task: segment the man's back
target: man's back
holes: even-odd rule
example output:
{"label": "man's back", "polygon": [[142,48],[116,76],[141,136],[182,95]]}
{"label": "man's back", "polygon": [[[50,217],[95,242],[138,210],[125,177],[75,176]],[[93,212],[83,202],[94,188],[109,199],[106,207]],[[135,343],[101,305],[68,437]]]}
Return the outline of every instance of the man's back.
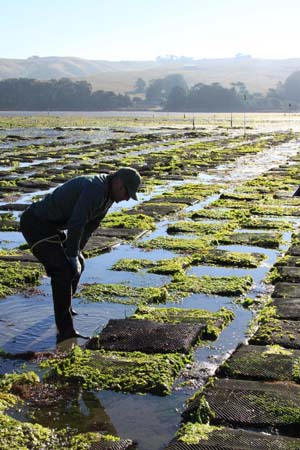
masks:
{"label": "man's back", "polygon": [[[105,204],[108,198],[109,192],[108,174],[101,174],[99,175],[81,176],[71,179],[55,189],[52,193],[47,194],[45,198],[33,204],[32,207],[35,215],[41,219],[55,224],[59,227],[74,226],[81,227],[83,223],[92,219],[95,211]],[[73,219],[71,224],[70,221],[71,217]]]}

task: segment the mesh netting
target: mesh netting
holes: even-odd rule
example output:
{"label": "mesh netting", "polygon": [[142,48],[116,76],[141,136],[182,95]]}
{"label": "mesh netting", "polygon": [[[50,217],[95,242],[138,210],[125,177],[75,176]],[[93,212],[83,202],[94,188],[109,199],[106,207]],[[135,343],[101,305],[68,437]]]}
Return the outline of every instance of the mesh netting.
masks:
{"label": "mesh netting", "polygon": [[172,324],[166,323],[162,323],[146,320],[122,319],[111,319],[98,337],[93,337],[87,344],[87,348],[95,350],[102,348],[106,350],[129,351],[140,351],[146,353],[188,353],[192,345],[195,344],[200,334],[205,328],[205,324],[187,323]]}
{"label": "mesh netting", "polygon": [[284,319],[299,320],[300,318],[300,299],[290,298],[286,298],[288,299],[274,299],[272,303],[272,305],[276,306],[276,314],[278,318]]}
{"label": "mesh netting", "polygon": [[272,297],[277,298],[300,298],[300,284],[298,283],[278,282],[275,286],[272,296]]}
{"label": "mesh netting", "polygon": [[286,255],[282,258],[281,258],[275,262],[274,266],[277,267],[286,266],[295,267],[299,266],[299,257],[297,256],[288,256]]}
{"label": "mesh netting", "polygon": [[122,440],[120,441],[103,441],[92,445],[89,450],[132,450],[136,449],[136,444],[135,444],[130,440]]}
{"label": "mesh netting", "polygon": [[16,255],[0,255],[0,261],[18,261],[24,263],[28,263],[26,262],[33,263],[37,263],[39,262],[35,256],[31,254],[20,254]]}
{"label": "mesh netting", "polygon": [[112,237],[106,237],[102,236],[92,235],[86,245],[84,249],[85,254],[86,253],[90,253],[94,252],[97,253],[108,251],[115,246],[120,243],[120,240],[116,238]]}
{"label": "mesh netting", "polygon": [[284,282],[299,283],[300,281],[300,267],[280,266],[281,267],[277,267],[278,272],[280,275],[280,279]]}
{"label": "mesh netting", "polygon": [[255,334],[249,342],[252,344],[256,344],[257,343],[266,345],[269,344],[278,344],[285,347],[295,349],[300,349],[300,322],[292,320],[277,320],[275,321],[270,321],[265,324],[261,325]]}
{"label": "mesh netting", "polygon": [[157,204],[148,202],[142,204],[135,207],[134,209],[134,213],[143,214],[148,215],[155,218],[159,218],[167,215],[175,213],[179,211],[185,207],[185,204],[181,203],[172,203],[174,204],[163,203]]}
{"label": "mesh netting", "polygon": [[294,256],[300,256],[300,246],[298,245],[294,245],[296,246],[292,246],[288,249],[287,254]]}
{"label": "mesh netting", "polygon": [[142,235],[145,231],[140,228],[118,228],[114,227],[110,228],[99,227],[93,234],[93,236],[110,237],[114,237],[122,239],[127,239],[132,240],[130,239],[136,238]]}
{"label": "mesh netting", "polygon": [[[274,427],[294,430],[299,428],[299,416],[300,386],[293,384],[281,383],[279,382],[273,383],[258,381],[252,381],[228,379],[217,379],[214,385],[205,389],[203,393],[206,400],[214,416],[211,420],[211,424],[226,424],[238,426]],[[188,408],[184,411],[183,416],[186,418],[195,417],[203,408],[203,397],[201,395],[193,400]]]}
{"label": "mesh netting", "polygon": [[218,376],[225,376],[241,378],[246,378],[272,380],[293,380],[293,375],[294,364],[295,358],[300,358],[300,351],[294,350],[284,350],[280,353],[271,347],[248,345],[241,345],[235,352],[218,371]]}
{"label": "mesh netting", "polygon": [[178,197],[168,196],[164,196],[162,197],[152,198],[151,201],[151,203],[163,203],[161,202],[168,203],[182,203],[186,205],[192,205],[196,204],[199,200],[199,199],[191,197]]}
{"label": "mesh netting", "polygon": [[203,439],[197,444],[188,444],[175,440],[168,445],[165,450],[300,450],[300,439],[295,439],[286,437],[270,435],[236,429],[223,428],[222,430],[213,431],[209,434],[207,439]]}

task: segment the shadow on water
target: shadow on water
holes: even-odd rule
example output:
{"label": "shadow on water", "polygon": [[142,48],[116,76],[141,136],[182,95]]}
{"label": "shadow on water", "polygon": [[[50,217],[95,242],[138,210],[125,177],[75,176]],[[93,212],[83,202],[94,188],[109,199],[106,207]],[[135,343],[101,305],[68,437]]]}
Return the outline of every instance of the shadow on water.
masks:
{"label": "shadow on water", "polygon": [[26,406],[16,411],[15,408],[8,411],[15,419],[22,421],[27,421],[40,424],[44,426],[59,429],[69,427],[80,433],[93,432],[99,432],[106,434],[117,435],[117,431],[96,392],[88,391],[83,391],[77,388],[72,388],[65,391],[65,395],[57,395],[55,399],[44,401],[41,399],[26,400]]}

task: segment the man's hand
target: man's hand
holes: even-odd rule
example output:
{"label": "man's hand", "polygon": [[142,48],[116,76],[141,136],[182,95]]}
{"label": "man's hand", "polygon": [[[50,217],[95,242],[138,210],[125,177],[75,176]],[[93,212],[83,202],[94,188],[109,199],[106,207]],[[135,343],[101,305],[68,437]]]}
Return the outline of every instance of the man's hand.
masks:
{"label": "man's hand", "polygon": [[77,256],[75,257],[68,257],[68,259],[70,263],[72,270],[74,278],[79,278],[83,269],[82,268],[79,257]]}

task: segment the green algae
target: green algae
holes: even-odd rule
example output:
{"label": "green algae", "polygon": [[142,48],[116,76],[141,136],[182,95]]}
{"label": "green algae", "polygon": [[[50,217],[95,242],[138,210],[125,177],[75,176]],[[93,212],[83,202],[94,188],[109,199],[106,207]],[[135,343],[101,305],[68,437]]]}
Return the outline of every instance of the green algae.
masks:
{"label": "green algae", "polygon": [[39,284],[39,280],[44,271],[42,267],[36,264],[25,264],[17,261],[17,262],[0,261],[0,297],[4,297],[12,294],[16,290],[23,289],[29,286],[35,285]]}
{"label": "green algae", "polygon": [[27,248],[21,251],[19,248],[5,249],[0,249],[0,256],[4,256],[5,257],[10,256],[14,256],[21,257],[24,253],[27,254],[31,254],[31,252],[27,245]]}
{"label": "green algae", "polygon": [[300,420],[300,406],[297,405],[296,400],[290,400],[286,398],[284,401],[277,398],[273,395],[265,392],[260,392],[259,395],[247,394],[242,397],[246,400],[250,402],[252,407],[261,411],[266,411],[267,414],[272,416],[278,420],[285,425],[289,425],[298,424]]}
{"label": "green algae", "polygon": [[119,271],[139,272],[144,269],[151,273],[165,275],[171,275],[178,272],[182,272],[187,268],[191,266],[203,265],[223,266],[249,268],[257,268],[262,261],[266,259],[266,255],[258,253],[246,253],[226,251],[227,250],[210,249],[212,250],[204,250],[199,253],[192,254],[189,256],[178,257],[169,259],[160,260],[136,259],[125,258],[118,261],[111,267],[112,270]]}
{"label": "green algae", "polygon": [[190,253],[196,251],[207,249],[210,243],[210,242],[207,238],[205,239],[200,238],[196,239],[185,239],[165,237],[159,237],[149,240],[136,243],[138,247],[146,249],[164,249],[182,252],[186,253]]}
{"label": "green algae", "polygon": [[279,245],[283,242],[283,238],[281,233],[275,232],[271,234],[265,233],[235,233],[228,236],[224,236],[219,239],[219,244],[232,245],[239,245],[258,246],[258,247],[275,249],[279,248]]}
{"label": "green algae", "polygon": [[275,306],[271,304],[271,299],[269,298],[266,302],[265,306],[260,310],[254,320],[260,325],[261,324],[267,323],[271,320],[277,319],[277,311]]}
{"label": "green algae", "polygon": [[188,293],[199,293],[229,296],[236,296],[244,293],[251,288],[253,281],[252,276],[245,276],[241,277],[233,276],[222,277],[212,276],[205,276],[197,277],[193,275],[177,274],[173,276],[171,283],[167,285],[167,289],[171,292],[183,294],[182,293],[190,294]]}
{"label": "green algae", "polygon": [[292,237],[291,242],[292,246],[300,245],[300,237],[298,233],[292,233]]}
{"label": "green algae", "polygon": [[171,224],[169,224],[166,231],[170,234],[181,233],[191,233],[199,235],[210,235],[218,233],[218,234],[222,233],[227,233],[232,230],[236,227],[236,223],[232,222],[226,223],[203,223],[188,221],[182,221]]}
{"label": "green algae", "polygon": [[189,215],[194,220],[206,218],[206,219],[219,220],[246,220],[246,218],[250,217],[250,213],[247,209],[237,210],[230,210],[226,209],[216,208],[211,209],[210,206],[194,212]]}
{"label": "green algae", "polygon": [[263,356],[268,355],[285,355],[289,356],[293,354],[293,352],[292,351],[281,346],[277,344],[272,344],[274,345],[268,345],[267,344],[266,349],[263,353]]}
{"label": "green algae", "polygon": [[250,209],[251,214],[255,215],[272,216],[299,216],[300,214],[299,208],[295,207],[271,206],[273,205],[263,204],[265,205],[259,205]]}
{"label": "green algae", "polygon": [[147,269],[151,273],[166,275],[172,274],[183,271],[184,268],[188,266],[190,261],[188,257],[184,257],[180,258],[177,258],[161,260],[156,261],[144,259],[122,259],[117,262],[112,266],[111,270],[138,272],[143,269]]}
{"label": "green algae", "polygon": [[[272,176],[265,174],[262,176],[258,177],[253,180],[246,182],[245,186],[257,191],[265,195],[274,195],[274,193],[280,194],[287,195],[291,188],[295,183],[295,181],[287,176],[283,178],[277,175]],[[294,189],[296,189],[296,185]]]}
{"label": "green algae", "polygon": [[43,449],[52,450],[59,450],[63,449],[70,450],[89,450],[91,446],[101,440],[101,435],[98,433],[77,434],[69,429],[64,429],[57,431],[42,426],[38,424],[24,423],[6,415],[0,413],[0,426],[1,430],[0,439],[0,446],[2,450],[9,450],[13,449],[24,450],[39,450]]}
{"label": "green algae", "polygon": [[151,261],[152,260],[140,259],[135,259],[125,258],[116,262],[111,268],[111,270],[120,271],[139,272],[141,269],[148,268],[152,267],[155,262]]}
{"label": "green algae", "polygon": [[[224,199],[218,198],[220,199],[216,200],[209,205],[210,208],[220,208],[233,209],[246,210],[251,210],[251,202],[247,201],[239,200],[241,201],[236,200]],[[256,205],[256,202],[252,202],[255,203]]]}
{"label": "green algae", "polygon": [[271,229],[286,230],[290,230],[294,229],[292,224],[285,220],[270,220],[262,218],[250,217],[248,218],[240,221],[239,224],[242,228],[249,229],[268,229],[273,230]]}
{"label": "green algae", "polygon": [[219,193],[221,189],[223,189],[225,185],[217,184],[211,185],[200,183],[188,183],[183,185],[174,187],[173,191],[172,191],[161,196],[176,197],[193,197],[201,200],[206,197]]}
{"label": "green algae", "polygon": [[293,370],[292,376],[294,381],[298,383],[300,382],[300,357],[296,357],[294,361]]}
{"label": "green algae", "polygon": [[14,405],[20,401],[20,399],[16,396],[12,394],[4,392],[0,392],[0,414],[7,409],[14,406]]}
{"label": "green algae", "polygon": [[255,268],[259,266],[261,262],[267,258],[264,254],[253,252],[255,253],[247,253],[237,252],[215,249],[210,249],[202,251],[200,254],[195,254],[191,255],[191,265],[196,265],[203,264],[208,265],[225,266],[236,267]]}
{"label": "green algae", "polygon": [[220,197],[221,200],[226,200],[243,201],[250,202],[254,201],[257,202],[263,198],[264,197],[260,194],[256,193],[250,193],[240,192],[234,191],[236,192],[226,192],[221,194]]}
{"label": "green algae", "polygon": [[146,306],[139,306],[135,312],[130,318],[135,319],[156,321],[162,323],[196,323],[204,320],[206,323],[205,329],[201,334],[201,339],[216,340],[220,333],[228,324],[228,323],[234,319],[234,313],[226,308],[222,308],[218,311],[214,313],[206,310],[197,309],[175,308],[158,308]]}
{"label": "green algae", "polygon": [[[189,399],[189,403],[195,401],[197,398],[197,408],[192,411],[189,416],[189,419],[193,422],[205,425],[209,425],[211,421],[215,418],[215,413],[209,404],[204,394],[203,395],[204,388],[197,392]],[[210,381],[205,386],[206,388],[210,386]]]}
{"label": "green algae", "polygon": [[171,275],[179,272],[183,272],[184,270],[188,265],[188,259],[186,258],[175,258],[171,260],[161,260],[157,261],[157,264],[152,267],[149,268],[148,271],[150,273],[165,275]]}
{"label": "green algae", "polygon": [[223,427],[212,426],[208,424],[204,424],[188,422],[189,423],[182,424],[180,428],[176,433],[176,438],[177,436],[178,441],[183,442],[187,444],[198,444],[202,441],[208,440],[211,433],[218,431],[222,432],[225,428]]}
{"label": "green algae", "polygon": [[233,378],[261,379],[281,381],[288,381],[292,380],[297,381],[293,373],[295,366],[294,360],[295,356],[294,352],[277,345],[270,345],[258,349],[254,348],[249,351],[239,353],[239,351],[230,359],[223,364],[219,370],[222,376]]}
{"label": "green algae", "polygon": [[280,320],[278,319],[276,306],[270,304],[270,300],[258,313],[255,317],[250,324],[249,329],[250,335],[253,330],[258,327],[258,329],[255,335],[252,339],[253,343],[268,343],[272,338],[273,333],[282,333],[283,331]]}
{"label": "green algae", "polygon": [[278,282],[283,280],[283,277],[282,277],[278,268],[279,267],[272,267],[269,271],[265,277],[263,281],[268,284],[274,284]]}
{"label": "green algae", "polygon": [[240,305],[244,308],[249,309],[254,305],[254,306],[256,305],[256,301],[253,298],[249,297],[239,297],[235,299],[234,298],[234,302]]}
{"label": "green algae", "polygon": [[67,357],[59,360],[55,359],[46,361],[40,366],[50,369],[45,376],[45,380],[54,380],[74,384],[79,384],[85,389],[110,389],[123,392],[142,393],[149,392],[158,395],[165,395],[170,394],[175,378],[179,373],[186,363],[190,362],[190,357],[182,354],[154,354],[150,355],[139,352],[121,352],[97,350],[92,351],[88,350],[83,350],[79,347],[75,346]]}
{"label": "green algae", "polygon": [[76,296],[83,298],[87,301],[94,302],[105,302],[129,304],[150,303],[163,303],[172,300],[172,296],[165,287],[133,287],[121,284],[92,284],[90,285],[85,285]]}
{"label": "green algae", "polygon": [[143,230],[155,230],[156,226],[152,217],[144,214],[128,214],[124,212],[112,212],[105,217],[101,223],[101,226],[111,228],[139,228]]}
{"label": "green algae", "polygon": [[[18,449],[47,449],[58,450],[62,449],[79,450],[89,450],[92,444],[104,441],[107,442],[120,441],[119,437],[107,434],[103,435],[96,433],[82,433],[78,434],[78,426],[72,427],[68,426],[57,431],[60,427],[57,422],[55,429],[43,426],[36,421],[35,410],[31,414],[27,403],[15,393],[24,391],[25,386],[32,386],[36,385],[43,390],[43,387],[51,392],[51,384],[42,385],[38,375],[32,371],[21,373],[8,373],[1,375],[0,382],[0,445],[1,449],[10,449],[9,445],[14,445],[14,439],[19,444]],[[9,415],[4,415],[4,411],[10,409],[12,414],[26,410],[31,422],[29,423],[20,422]],[[39,390],[37,390],[38,399],[40,402]],[[38,423],[32,423],[33,420]],[[10,412],[5,413],[10,415]],[[15,446],[10,448],[16,448]]]}
{"label": "green algae", "polygon": [[153,217],[153,219],[158,220],[163,217],[177,213],[186,207],[185,203],[167,202],[156,202],[149,200],[138,205],[133,208],[132,211],[135,215],[139,213]]}
{"label": "green algae", "polygon": [[9,188],[13,188],[17,189],[17,187],[16,180],[0,180],[0,189]]}
{"label": "green algae", "polygon": [[69,429],[64,429],[57,431],[46,428],[38,424],[34,424],[21,422],[2,412],[24,402],[16,395],[9,392],[14,391],[14,387],[20,385],[33,385],[40,382],[39,376],[32,371],[23,373],[8,373],[0,376],[0,427],[1,431],[0,436],[0,448],[4,450],[9,450],[12,448],[36,450],[44,449],[55,450],[63,449],[78,450],[88,450],[92,444],[99,441],[101,436],[95,433],[79,434]]}
{"label": "green algae", "polygon": [[208,319],[216,321],[221,319],[227,325],[234,317],[234,313],[231,311],[223,307],[217,312],[213,312],[206,310],[201,309],[179,308],[174,307],[170,308],[161,307],[159,308],[148,306],[142,305],[137,308],[135,312],[131,317],[132,319],[151,320],[163,323],[190,323],[197,322],[203,319]]}
{"label": "green algae", "polygon": [[19,222],[14,218],[13,214],[9,213],[5,213],[0,215],[0,230],[3,231],[18,231],[19,229]]}
{"label": "green algae", "polygon": [[3,375],[0,376],[0,390],[3,392],[10,392],[14,384],[34,384],[40,381],[39,377],[35,372],[31,371],[30,372],[20,373],[21,374],[13,373],[7,373]]}

